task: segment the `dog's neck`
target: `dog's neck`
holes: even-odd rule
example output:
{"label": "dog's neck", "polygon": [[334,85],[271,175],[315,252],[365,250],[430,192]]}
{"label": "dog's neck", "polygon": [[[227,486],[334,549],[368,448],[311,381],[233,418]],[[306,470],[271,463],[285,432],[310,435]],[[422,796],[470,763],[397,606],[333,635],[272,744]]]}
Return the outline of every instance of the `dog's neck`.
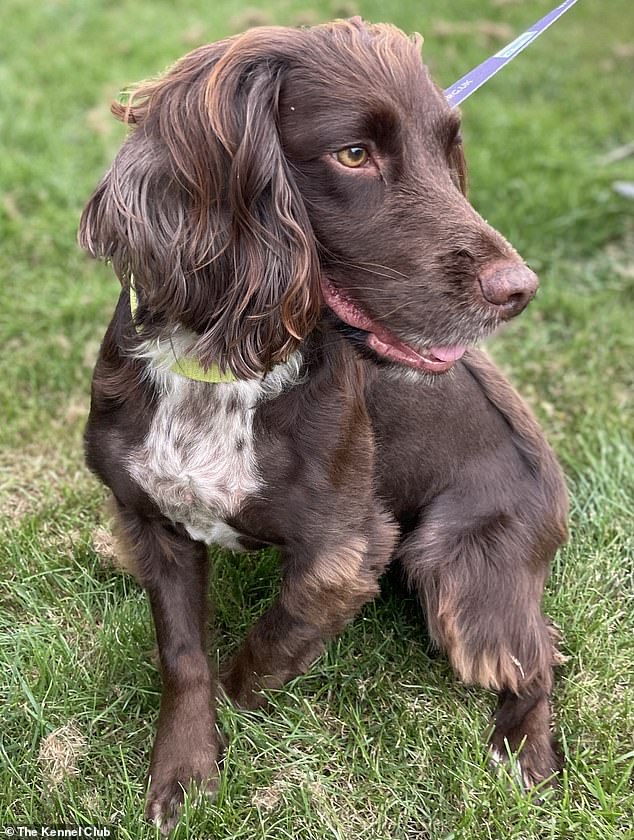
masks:
{"label": "dog's neck", "polygon": [[[239,379],[230,368],[222,369],[219,364],[213,363],[206,368],[190,350],[196,343],[198,335],[180,324],[173,324],[159,335],[148,335],[137,317],[139,306],[138,295],[132,280],[129,287],[129,305],[133,326],[139,338],[143,339],[134,352],[134,356],[146,362],[155,383],[166,386],[168,380],[184,379],[202,383],[223,384],[250,382],[263,385],[263,392],[268,393],[283,390],[291,384],[297,384],[306,380],[302,372],[305,345],[278,364],[264,376],[246,380]],[[326,307],[322,312],[321,324],[327,326],[329,332],[334,331],[359,350],[361,344],[355,331],[342,322]],[[319,334],[319,329],[312,336]]]}
{"label": "dog's neck", "polygon": [[196,342],[196,334],[181,326],[175,325],[169,332],[162,335],[144,338],[143,331],[137,328],[137,332],[141,340],[136,346],[133,352],[135,358],[145,363],[148,377],[161,393],[168,393],[192,383],[192,388],[197,382],[202,386],[209,384],[227,387],[254,388],[259,394],[258,399],[271,399],[290,387],[304,381],[305,377],[303,373],[304,359],[301,351],[296,351],[284,362],[277,365],[263,377],[245,380],[237,378],[231,370],[224,371],[216,363],[207,368],[203,367],[195,356],[191,355],[191,348]]}
{"label": "dog's neck", "polygon": [[[160,365],[167,368],[172,372],[190,380],[215,384],[222,383],[235,382],[236,378],[232,371],[228,370],[224,371],[215,363],[203,368],[198,359],[187,353],[187,346],[182,350],[175,345],[181,345],[191,346],[195,340],[194,334],[189,332],[187,337],[181,328],[177,339],[176,335],[170,337],[162,351],[160,347],[161,341],[154,342],[161,358]],[[137,334],[142,335],[143,329],[141,325],[137,323],[135,316],[138,309],[138,297],[133,281],[129,288],[130,310]]]}

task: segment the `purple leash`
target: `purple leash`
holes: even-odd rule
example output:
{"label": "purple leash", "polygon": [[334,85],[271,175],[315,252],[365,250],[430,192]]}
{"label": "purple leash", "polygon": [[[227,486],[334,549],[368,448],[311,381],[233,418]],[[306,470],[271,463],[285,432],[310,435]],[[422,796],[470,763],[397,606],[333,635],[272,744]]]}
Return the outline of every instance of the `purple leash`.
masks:
{"label": "purple leash", "polygon": [[470,71],[464,76],[444,91],[447,100],[453,106],[460,104],[504,67],[575,4],[578,0],[566,0],[537,22],[531,28],[515,39],[497,53]]}

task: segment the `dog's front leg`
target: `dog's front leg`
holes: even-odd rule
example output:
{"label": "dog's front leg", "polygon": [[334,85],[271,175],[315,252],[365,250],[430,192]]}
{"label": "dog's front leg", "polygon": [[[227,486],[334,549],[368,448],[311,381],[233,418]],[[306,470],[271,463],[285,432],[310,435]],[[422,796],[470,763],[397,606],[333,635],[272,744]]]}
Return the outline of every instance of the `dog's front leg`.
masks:
{"label": "dog's front leg", "polygon": [[[472,489],[465,480],[458,489],[440,494],[424,513],[418,526],[399,546],[399,557],[409,580],[424,606],[431,637],[447,654],[457,675],[467,684],[478,684],[498,693],[499,703],[491,739],[493,760],[496,764],[508,760],[510,753],[518,753],[518,780],[526,789],[552,778],[559,766],[559,758],[550,727],[550,697],[553,681],[553,666],[561,659],[556,647],[557,634],[541,610],[541,599],[548,565],[564,535],[564,524],[557,516],[564,503],[545,503],[538,493],[526,497],[519,514],[512,509],[510,489],[506,491],[507,510],[486,509],[480,488]],[[522,484],[507,482],[506,487],[518,492]]]}
{"label": "dog's front leg", "polygon": [[251,630],[242,646],[225,672],[222,682],[228,696],[238,705],[249,709],[264,705],[266,700],[259,690],[278,687],[294,677],[305,672],[323,650],[324,642],[338,634],[366,602],[374,598],[378,591],[378,579],[390,558],[397,539],[397,527],[383,511],[377,510],[363,533],[352,533],[337,542],[323,543],[315,554],[308,547],[298,548],[285,558],[283,581],[279,598]]}
{"label": "dog's front leg", "polygon": [[146,816],[160,826],[163,833],[168,833],[176,823],[185,791],[192,781],[211,793],[215,788],[218,746],[213,703],[214,689],[206,651],[208,558],[205,545],[194,541],[162,519],[146,519],[128,510],[120,509],[117,517],[124,550],[130,555],[136,572],[149,596],[157,637],[163,684],[157,733],[152,753]]}

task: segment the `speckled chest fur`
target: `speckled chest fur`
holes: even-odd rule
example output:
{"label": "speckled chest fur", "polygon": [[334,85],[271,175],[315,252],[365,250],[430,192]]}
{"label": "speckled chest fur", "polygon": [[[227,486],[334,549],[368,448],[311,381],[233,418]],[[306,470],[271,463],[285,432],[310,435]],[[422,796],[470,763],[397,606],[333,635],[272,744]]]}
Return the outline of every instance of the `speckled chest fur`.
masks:
{"label": "speckled chest fur", "polygon": [[262,482],[258,467],[254,442],[253,424],[257,403],[274,398],[298,381],[301,358],[296,356],[261,380],[214,383],[194,381],[150,361],[149,372],[160,394],[159,405],[143,443],[131,453],[128,462],[128,472],[171,522],[182,524],[193,539],[242,551],[238,533],[225,522],[228,518],[236,515],[247,498],[257,494]]}

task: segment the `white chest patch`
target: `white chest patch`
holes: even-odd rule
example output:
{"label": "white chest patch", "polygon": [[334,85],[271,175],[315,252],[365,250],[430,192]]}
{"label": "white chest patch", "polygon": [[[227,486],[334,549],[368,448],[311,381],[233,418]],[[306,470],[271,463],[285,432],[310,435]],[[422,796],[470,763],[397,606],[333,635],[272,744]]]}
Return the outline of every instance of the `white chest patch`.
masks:
{"label": "white chest patch", "polygon": [[296,382],[301,359],[295,358],[277,368],[263,380],[243,381],[216,384],[189,380],[177,373],[166,370],[157,346],[158,365],[153,366],[151,349],[144,348],[143,357],[149,361],[148,371],[161,393],[159,404],[144,443],[131,455],[128,468],[132,477],[171,521],[182,524],[192,538],[241,551],[238,532],[226,524],[226,519],[237,514],[247,498],[256,494],[261,484],[254,451],[253,422],[257,403],[278,395],[286,387]]}

